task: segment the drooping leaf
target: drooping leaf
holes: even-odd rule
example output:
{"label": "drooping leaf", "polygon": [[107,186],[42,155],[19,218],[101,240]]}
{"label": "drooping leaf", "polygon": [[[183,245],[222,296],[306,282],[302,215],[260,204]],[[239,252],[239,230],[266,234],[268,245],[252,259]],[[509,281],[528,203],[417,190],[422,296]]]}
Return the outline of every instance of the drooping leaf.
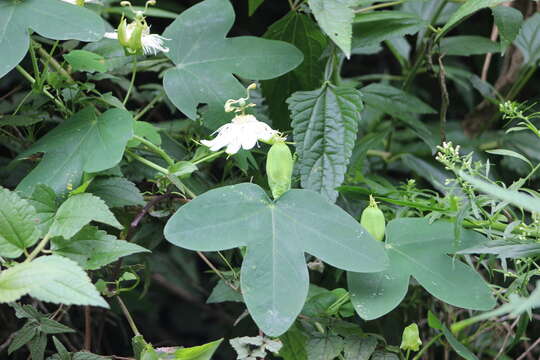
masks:
{"label": "drooping leaf", "polygon": [[523,55],[525,64],[534,65],[540,60],[540,13],[535,13],[524,22],[520,32],[515,41],[515,44],[519,49]]}
{"label": "drooping leaf", "polygon": [[342,184],[356,139],[360,113],[363,107],[360,94],[356,89],[348,87],[339,87],[327,84],[318,90],[297,92],[287,101],[291,110],[294,139],[297,152],[299,156],[298,165],[301,176],[301,183],[304,188],[319,192],[333,202],[337,199],[338,193],[335,189]]}
{"label": "drooping leaf", "polygon": [[290,129],[290,118],[286,100],[292,93],[301,90],[312,90],[321,86],[325,65],[323,54],[328,42],[326,37],[312,19],[308,15],[298,12],[292,11],[272,25],[265,34],[264,37],[269,39],[285,41],[294,45],[304,54],[304,60],[297,68],[286,74],[275,79],[263,81],[262,86],[263,94],[268,104],[273,127],[282,130]]}
{"label": "drooping leaf", "polygon": [[463,230],[459,243],[454,240],[453,224],[441,221],[430,224],[426,218],[400,218],[389,222],[386,231],[386,251],[390,261],[390,267],[383,272],[371,274],[348,273],[349,289],[351,293],[351,300],[358,314],[364,319],[368,320],[377,318],[386,314],[395,308],[405,298],[411,275],[430,293],[441,300],[458,307],[480,310],[488,310],[495,305],[490,289],[480,275],[462,262],[447,255],[480,243],[484,240],[483,236],[473,231]]}
{"label": "drooping leaf", "polygon": [[133,121],[129,112],[119,109],[111,109],[98,116],[92,107],[87,107],[74,115],[41,138],[29,149],[18,156],[19,160],[39,152],[45,152],[44,156],[40,163],[21,181],[17,188],[21,192],[30,194],[37,184],[46,184],[58,193],[65,193],[69,187],[76,188],[80,183],[83,172],[99,172],[113,167],[121,161],[126,143],[132,136],[132,129]]}
{"label": "drooping leaf", "polygon": [[129,206],[144,205],[145,203],[144,199],[138,188],[130,181],[122,177],[101,177],[92,181],[92,183],[88,186],[87,191],[103,199],[109,207],[118,207]]}
{"label": "drooping leaf", "polygon": [[11,258],[16,258],[22,255],[23,251],[27,248],[35,244],[39,238],[40,234],[38,226],[40,220],[35,210],[28,201],[21,198],[14,192],[4,188],[0,187],[0,256]]}
{"label": "drooping leaf", "polygon": [[360,48],[375,46],[386,40],[396,39],[405,35],[409,35],[414,34],[426,28],[430,24],[413,13],[409,13],[398,11],[377,11],[373,12],[357,14],[354,20],[353,31],[353,48]]}
{"label": "drooping leaf", "polygon": [[0,0],[0,48],[2,52],[0,59],[0,79],[4,76],[22,60],[29,49],[30,39],[29,28],[45,37],[60,40],[76,39],[83,41],[96,41],[103,37],[105,30],[104,22],[97,14],[83,7],[75,6],[59,0],[36,0],[14,1]]}
{"label": "drooping leaf", "polygon": [[351,54],[352,24],[354,17],[354,12],[352,7],[355,3],[355,0],[308,0],[308,3],[312,11],[315,18],[322,29],[343,52],[348,59]]}
{"label": "drooping leaf", "polygon": [[74,71],[99,72],[106,72],[108,68],[106,60],[103,56],[84,50],[72,50],[69,54],[64,55],[64,59],[71,65]]}
{"label": "drooping leaf", "polygon": [[511,45],[518,35],[520,31],[521,27],[523,23],[523,17],[522,13],[518,10],[510,6],[497,6],[492,9],[492,13],[494,17],[495,23],[499,31],[500,43],[501,51],[503,51]]}
{"label": "drooping leaf", "polygon": [[[289,190],[276,201],[271,201],[263,190],[255,184],[244,183],[212,190],[198,197],[180,208],[167,223],[164,231],[166,239],[174,244],[191,250],[214,251],[229,249],[240,246],[247,246],[247,254],[242,264],[241,277],[242,294],[252,317],[261,329],[270,336],[278,336],[289,328],[303,307],[307,294],[309,281],[304,252],[314,255],[334,266],[348,270],[367,272],[381,271],[387,266],[382,245],[374,240],[357,222],[340,208],[331,204],[316,192],[305,190]],[[234,206],[235,212],[229,210]]]}
{"label": "drooping leaf", "polygon": [[204,103],[208,105],[209,111],[205,116],[208,128],[216,128],[230,118],[224,111],[223,106],[228,99],[235,99],[245,96],[245,89],[233,74],[252,80],[265,80],[280,76],[297,67],[302,61],[302,53],[292,45],[282,42],[247,36],[229,38],[225,38],[233,24],[235,16],[229,0],[205,0],[180,14],[177,18],[166,30],[163,36],[172,40],[168,44],[170,50],[166,55],[177,65],[164,73],[164,88],[169,98],[177,108],[190,118],[195,120],[197,106]]}
{"label": "drooping leaf", "polygon": [[495,6],[499,4],[505,0],[476,0],[474,1],[467,1],[463,3],[449,19],[448,21],[437,35],[436,40],[440,39],[443,36],[455,26],[466,18],[479,10],[483,9],[483,8]]}
{"label": "drooping leaf", "polygon": [[454,351],[464,359],[469,360],[478,360],[478,358],[458,340],[445,324],[443,324],[430,310],[428,313],[428,322],[429,326],[433,328],[441,331]]}
{"label": "drooping leaf", "polygon": [[86,225],[92,221],[103,223],[120,229],[124,228],[116,219],[114,215],[109,209],[103,200],[91,194],[86,193],[69,197],[59,208],[53,220],[49,233],[51,237],[60,236],[69,239],[78,232]]}
{"label": "drooping leaf", "polygon": [[76,262],[85,270],[95,270],[111,263],[122,257],[137,253],[149,252],[150,251],[136,244],[121,240],[98,229],[92,226],[85,226],[69,240],[60,237],[52,238],[52,250],[54,254],[60,255],[71,259]]}
{"label": "drooping leaf", "polygon": [[489,53],[495,53],[500,51],[500,45],[497,43],[485,37],[473,35],[464,35],[462,36],[452,36],[441,39],[440,44],[440,53],[448,55],[462,56],[479,55]]}
{"label": "drooping leaf", "polygon": [[12,302],[27,294],[39,300],[53,303],[71,305],[90,305],[108,308],[108,305],[95,288],[87,274],[74,261],[56,255],[39,257],[31,262],[18,264],[0,273],[0,302]]}

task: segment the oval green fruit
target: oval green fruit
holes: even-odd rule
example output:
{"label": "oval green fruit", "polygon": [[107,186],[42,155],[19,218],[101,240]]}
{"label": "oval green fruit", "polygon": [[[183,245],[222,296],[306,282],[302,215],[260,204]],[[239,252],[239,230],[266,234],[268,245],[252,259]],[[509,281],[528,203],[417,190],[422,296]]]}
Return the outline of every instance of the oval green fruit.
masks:
{"label": "oval green fruit", "polygon": [[268,182],[274,199],[278,198],[283,194],[290,189],[294,162],[290,149],[284,142],[277,142],[272,145],[267,155],[266,167]]}
{"label": "oval green fruit", "polygon": [[375,200],[370,195],[370,203],[368,207],[366,207],[362,213],[360,222],[363,227],[376,239],[380,241],[384,240],[385,232],[385,228],[386,224],[385,219],[383,212],[379,209]]}

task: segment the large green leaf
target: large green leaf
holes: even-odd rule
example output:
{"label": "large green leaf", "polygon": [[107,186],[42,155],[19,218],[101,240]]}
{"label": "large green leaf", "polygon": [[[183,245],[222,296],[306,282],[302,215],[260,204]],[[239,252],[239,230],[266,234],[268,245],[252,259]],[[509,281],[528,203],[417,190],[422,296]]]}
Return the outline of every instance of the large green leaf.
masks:
{"label": "large green leaf", "polygon": [[317,193],[307,190],[290,190],[275,201],[271,201],[263,190],[255,184],[244,183],[212,190],[198,197],[182,207],[171,217],[164,230],[166,239],[174,244],[191,250],[216,251],[247,245],[247,254],[243,262],[241,272],[241,285],[243,296],[251,315],[259,327],[268,335],[277,336],[285,332],[292,324],[304,305],[308,290],[309,281],[304,252],[317,256],[331,265],[347,270],[362,272],[382,271],[388,264],[382,245],[376,241],[350,216],[340,208],[331,204]]}
{"label": "large green leaf", "polygon": [[45,37],[60,40],[76,39],[83,41],[96,41],[103,37],[105,30],[104,22],[97,14],[83,7],[75,6],[60,0],[30,0],[18,1],[0,0],[0,49],[2,49],[2,56],[0,56],[0,78],[10,71],[23,59],[29,48],[29,28]]}
{"label": "large green leaf", "polygon": [[101,297],[88,276],[74,261],[59,256],[53,255],[40,257],[30,262],[18,264],[0,273],[0,302],[12,302],[27,294],[39,300],[49,302],[70,305],[90,305],[108,308],[106,301]]}
{"label": "large green leaf", "polygon": [[352,24],[354,17],[354,12],[352,8],[356,1],[354,0],[308,0],[308,3],[318,23],[322,29],[346,55],[349,58],[351,54]]}
{"label": "large green leaf", "polygon": [[503,51],[509,46],[510,46],[520,32],[521,26],[523,23],[523,17],[522,12],[510,6],[498,6],[494,8],[493,7],[492,11],[496,25],[499,30],[500,38],[501,51]]}
{"label": "large green leaf", "polygon": [[135,184],[123,177],[101,177],[92,181],[87,190],[89,192],[103,199],[109,207],[117,207],[141,205],[145,204],[144,198]]}
{"label": "large green leaf", "polygon": [[85,226],[76,234],[71,239],[67,240],[61,237],[52,238],[52,247],[53,253],[69,258],[75,261],[85,270],[95,270],[113,262],[122,257],[137,253],[148,252],[150,251],[136,244],[121,240],[98,229],[92,226]]}
{"label": "large green leaf", "polygon": [[39,220],[39,227],[43,236],[46,234],[51,225],[58,207],[56,193],[50,187],[41,184],[36,186],[31,196],[28,200],[35,209]]}
{"label": "large green leaf", "polygon": [[164,36],[172,40],[168,43],[170,50],[167,56],[177,65],[164,73],[164,87],[167,94],[176,107],[190,118],[195,120],[197,107],[200,103],[206,103],[210,109],[206,118],[208,127],[215,128],[229,119],[223,108],[225,101],[245,96],[245,87],[232,75],[235,74],[247,79],[264,80],[280,76],[297,67],[302,61],[302,53],[291,44],[248,36],[225,38],[235,19],[234,10],[228,0],[206,0],[185,11],[165,30]]}
{"label": "large green leaf", "polygon": [[27,201],[19,197],[16,193],[4,188],[0,187],[0,256],[11,258],[16,258],[20,256],[25,249],[35,244],[39,238],[40,232],[38,227],[39,219],[35,210]]}
{"label": "large green leaf", "polygon": [[506,0],[468,0],[456,10],[449,19],[442,29],[438,34],[436,38],[438,40],[443,36],[455,26],[466,18],[479,10],[483,9],[483,8],[495,6],[505,1]]}
{"label": "large green leaf", "polygon": [[285,130],[290,128],[290,118],[286,100],[292,93],[301,90],[312,90],[321,86],[325,65],[323,54],[328,42],[326,37],[319,28],[309,16],[299,12],[291,11],[286,16],[275,23],[269,28],[264,37],[269,39],[286,41],[294,45],[303,52],[304,58],[302,64],[292,71],[278,78],[262,82],[262,89],[268,105],[273,126],[277,129]]}
{"label": "large green leaf", "polygon": [[91,194],[86,193],[69,197],[59,208],[54,218],[49,231],[49,236],[60,236],[69,239],[78,232],[91,221],[95,221],[109,225],[122,230],[122,225],[117,221],[114,215],[109,209],[103,200]]}
{"label": "large green leaf", "polygon": [[471,230],[463,231],[459,242],[454,240],[454,224],[441,221],[430,224],[426,218],[400,218],[390,222],[387,227],[385,248],[390,260],[390,267],[385,271],[373,274],[349,273],[348,278],[352,302],[357,312],[363,319],[370,320],[385,315],[397,306],[406,295],[411,275],[432,295],[452,305],[464,308],[479,310],[488,310],[494,306],[495,302],[486,283],[478,273],[460,261],[447,255],[478,244],[485,240],[483,236]]}
{"label": "large green leaf", "polygon": [[295,92],[287,101],[291,110],[294,139],[299,158],[298,165],[301,175],[302,187],[319,192],[332,201],[337,200],[338,193],[335,189],[342,184],[356,139],[360,113],[363,107],[360,92],[350,87],[338,87],[326,83],[322,88],[312,91]]}
{"label": "large green leaf", "polygon": [[83,172],[98,172],[111,168],[120,162],[127,142],[132,136],[133,119],[128,111],[117,109],[111,109],[98,116],[91,106],[80,111],[48,133],[37,142],[29,149],[19,155],[18,160],[43,151],[45,154],[38,166],[25,177],[18,186],[18,190],[24,193],[31,193],[36,185],[44,184],[49,186],[58,193],[65,193],[69,187],[77,187],[80,183]]}
{"label": "large green leaf", "polygon": [[519,48],[522,53],[524,57],[524,63],[531,65],[535,65],[540,59],[540,13],[536,13],[524,22],[520,32],[515,41],[515,45]]}

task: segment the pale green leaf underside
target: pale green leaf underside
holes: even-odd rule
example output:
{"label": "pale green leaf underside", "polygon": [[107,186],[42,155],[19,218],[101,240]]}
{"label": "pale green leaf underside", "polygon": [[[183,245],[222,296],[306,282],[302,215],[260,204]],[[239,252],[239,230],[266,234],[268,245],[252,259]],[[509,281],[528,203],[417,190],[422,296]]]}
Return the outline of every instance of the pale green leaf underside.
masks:
{"label": "pale green leaf underside", "polygon": [[233,74],[252,80],[265,80],[279,76],[295,68],[302,62],[303,54],[292,45],[282,42],[247,36],[229,38],[225,38],[234,23],[235,15],[229,0],[206,0],[183,12],[166,30],[163,36],[172,40],[168,42],[170,50],[166,55],[177,65],[164,73],[164,87],[167,94],[176,107],[190,118],[195,120],[198,104],[207,104],[210,112],[206,114],[207,126],[215,129],[230,118],[224,111],[223,106],[228,99],[234,99],[245,96],[245,89]]}
{"label": "pale green leaf underside", "polygon": [[309,280],[303,252],[309,253],[336,267],[362,272],[382,271],[386,264],[383,248],[351,217],[340,208],[331,204],[317,193],[306,190],[290,190],[273,203],[258,185],[245,183],[212,190],[200,196],[178,210],[165,226],[165,237],[174,244],[191,250],[216,251],[242,246],[248,247],[241,271],[241,285],[244,299],[253,318],[260,328],[269,335],[278,336],[288,329],[301,311],[307,295]]}
{"label": "pale green leaf underside", "polygon": [[463,231],[460,242],[454,240],[454,224],[441,221],[430,224],[426,218],[401,218],[392,221],[388,224],[386,232],[386,250],[390,260],[390,267],[383,272],[374,274],[348,273],[349,290],[351,294],[351,299],[356,311],[363,319],[370,320],[383,316],[398,306],[407,293],[410,275],[412,276],[432,295],[452,305],[464,308],[479,310],[488,310],[495,305],[490,289],[480,275],[466,264],[447,255],[481,243],[485,237],[475,232],[468,230]]}
{"label": "pale green leaf underside", "polygon": [[348,87],[338,87],[328,84],[317,90],[311,91],[296,92],[288,100],[292,118],[292,123],[295,145],[299,157],[298,166],[300,171],[302,186],[307,189],[317,191],[333,202],[337,199],[338,193],[335,189],[342,184],[352,152],[356,138],[360,114],[363,108],[360,94],[356,89]]}
{"label": "pale green leaf underside", "polygon": [[315,18],[322,29],[349,58],[351,54],[352,24],[354,17],[354,12],[351,7],[354,5],[354,1],[350,0],[308,0],[308,3],[312,11]]}
{"label": "pale green leaf underside", "polygon": [[35,244],[39,238],[40,232],[38,228],[39,223],[39,219],[34,208],[25,200],[19,197],[16,193],[4,188],[0,187],[0,257],[16,258],[20,256],[25,249]]}
{"label": "pale green leaf underside", "polygon": [[44,157],[40,162],[21,182],[16,189],[29,195],[37,184],[46,184],[58,193],[66,193],[69,184],[74,188],[80,184],[83,172],[99,172],[113,167],[121,161],[127,141],[132,137],[133,129],[133,121],[129,112],[119,109],[111,109],[98,116],[90,106],[80,111],[41,138],[29,149],[19,155],[17,159],[22,159],[36,153],[45,152]]}
{"label": "pale green leaf underside", "polygon": [[12,302],[27,294],[41,301],[70,305],[90,305],[108,308],[108,305],[91,282],[87,274],[74,261],[54,255],[39,257],[31,262],[18,264],[0,273],[0,302]]}
{"label": "pale green leaf underside", "polygon": [[84,41],[98,41],[105,32],[104,22],[97,14],[85,8],[69,4],[60,0],[28,0],[20,1],[0,0],[0,49],[2,49],[2,56],[0,56],[0,79],[18,64],[24,57],[29,47],[29,29],[33,30],[45,37],[60,40],[74,39]]}
{"label": "pale green leaf underside", "polygon": [[148,252],[150,251],[136,244],[117,239],[115,236],[109,235],[104,231],[98,229],[92,226],[84,226],[78,233],[68,240],[59,237],[52,239],[52,249],[54,254],[60,255],[71,259],[79,264],[84,270],[96,270],[117,260],[122,257],[137,253]]}
{"label": "pale green leaf underside", "polygon": [[85,193],[69,197],[59,208],[54,218],[49,233],[51,237],[60,236],[69,239],[78,232],[86,225],[92,221],[98,222],[122,229],[122,225],[118,222],[103,200],[91,194]]}

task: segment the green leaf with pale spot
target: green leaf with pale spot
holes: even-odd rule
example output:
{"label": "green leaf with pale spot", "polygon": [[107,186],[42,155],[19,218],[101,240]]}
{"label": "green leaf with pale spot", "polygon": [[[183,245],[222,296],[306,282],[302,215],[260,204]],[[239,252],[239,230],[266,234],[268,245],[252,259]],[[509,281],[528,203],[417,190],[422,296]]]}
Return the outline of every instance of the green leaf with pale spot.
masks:
{"label": "green leaf with pale spot", "polygon": [[136,244],[117,239],[115,236],[109,235],[104,231],[98,229],[92,226],[85,226],[76,234],[68,240],[61,237],[52,238],[52,250],[54,254],[60,255],[71,259],[75,261],[85,270],[96,270],[117,260],[122,257],[137,253],[149,252],[150,251]]}
{"label": "green leaf with pale spot", "polygon": [[133,120],[129,112],[119,109],[111,109],[98,116],[92,107],[87,107],[59,125],[40,139],[29,149],[19,155],[17,159],[22,159],[43,151],[45,154],[40,162],[20,183],[16,189],[30,195],[37,184],[44,184],[49,186],[57,193],[66,193],[69,187],[75,188],[80,185],[83,172],[98,172],[112,168],[119,163],[123,155],[125,147],[133,132]]}
{"label": "green leaf with pale spot", "polygon": [[296,92],[287,100],[291,112],[294,140],[299,159],[297,165],[300,171],[302,186],[307,189],[317,191],[333,202],[337,199],[338,193],[335,189],[341,185],[344,179],[357,135],[358,124],[363,106],[360,91],[350,87],[341,87],[328,84],[317,90]]}
{"label": "green leaf with pale spot", "polygon": [[390,267],[383,272],[367,274],[348,272],[348,279],[352,302],[359,316],[366,320],[376,319],[386,314],[398,306],[407,293],[410,277],[413,276],[424,289],[439,299],[457,307],[478,310],[489,310],[495,305],[495,301],[487,284],[477,272],[459,260],[448,255],[481,243],[485,240],[484,236],[470,230],[464,230],[459,242],[454,240],[454,224],[442,221],[430,224],[428,220],[423,218],[400,218],[390,222],[387,226],[385,248],[390,261]]}
{"label": "green leaf with pale spot", "polygon": [[291,44],[248,36],[226,38],[234,22],[235,16],[233,8],[228,0],[206,0],[183,12],[166,30],[162,36],[173,40],[166,42],[171,50],[166,54],[176,65],[165,72],[163,82],[166,93],[175,106],[192,120],[196,118],[198,104],[208,104],[209,110],[205,115],[206,126],[216,128],[230,119],[231,115],[224,112],[224,104],[229,99],[236,99],[245,96],[245,88],[232,74],[251,80],[265,80],[280,76],[297,67],[302,61],[302,53]]}
{"label": "green leaf with pale spot", "polygon": [[60,256],[53,255],[40,257],[30,262],[18,264],[0,273],[0,303],[12,302],[27,294],[41,301],[70,305],[90,305],[108,308],[108,304],[100,295],[84,270],[71,260]]}
{"label": "green leaf with pale spot", "polygon": [[351,54],[352,30],[352,24],[354,17],[354,12],[351,6],[355,5],[355,0],[308,0],[308,3],[312,11],[315,18],[322,29],[346,55],[348,59]]}
{"label": "green leaf with pale spot", "polygon": [[60,0],[28,0],[20,1],[0,0],[0,48],[2,52],[0,59],[0,78],[4,76],[24,58],[29,48],[30,40],[29,28],[44,37],[59,40],[73,39],[90,42],[100,40],[105,32],[105,26],[103,20],[95,13],[83,7],[73,5]]}
{"label": "green leaf with pale spot", "polygon": [[14,192],[4,188],[0,187],[0,257],[16,258],[22,255],[23,251],[27,248],[35,244],[39,238],[40,232],[38,227],[39,223],[39,218],[34,208],[30,205],[28,201],[21,198]]}
{"label": "green leaf with pale spot", "polygon": [[103,200],[91,194],[86,193],[69,197],[59,208],[53,220],[53,222],[49,230],[50,237],[59,236],[69,239],[78,232],[86,225],[92,221],[94,221],[109,225],[119,229],[124,228],[116,219],[114,215],[109,209]]}
{"label": "green leaf with pale spot", "polygon": [[302,309],[308,292],[309,278],[304,253],[308,253],[318,257],[329,264],[343,269],[361,272],[377,272],[387,267],[387,260],[381,243],[376,241],[359,225],[357,221],[340,208],[330,203],[316,192],[305,190],[290,190],[275,201],[270,200],[265,191],[255,184],[245,183],[212,190],[198,197],[180,208],[167,223],[164,232],[168,241],[178,246],[192,250],[205,251],[219,251],[247,245],[247,252],[241,268],[241,289],[249,312],[261,330],[272,337],[283,334],[292,324]]}

